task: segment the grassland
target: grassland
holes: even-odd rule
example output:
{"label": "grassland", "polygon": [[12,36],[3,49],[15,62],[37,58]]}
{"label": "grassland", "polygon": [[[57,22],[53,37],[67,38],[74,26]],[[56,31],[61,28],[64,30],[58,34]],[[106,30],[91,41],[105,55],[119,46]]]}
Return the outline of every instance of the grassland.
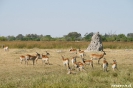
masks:
{"label": "grassland", "polygon": [[[93,69],[89,66],[85,66],[85,71],[81,71],[73,70],[73,74],[67,74],[68,71],[67,71],[66,67],[63,66],[62,63],[61,55],[64,55],[70,59],[74,56],[75,56],[75,54],[69,53],[69,47],[71,47],[71,41],[70,43],[66,43],[66,45],[64,43],[60,43],[61,46],[57,45],[53,47],[54,43],[52,41],[51,46],[51,48],[47,49],[43,46],[48,42],[43,42],[44,44],[36,42],[38,44],[36,44],[32,42],[31,43],[27,42],[23,43],[24,42],[16,42],[18,43],[12,42],[9,43],[5,42],[1,42],[1,44],[9,45],[11,47],[8,52],[4,52],[4,51],[1,47],[0,51],[1,55],[0,56],[0,88],[111,88],[111,85],[131,85],[133,87],[133,59],[133,49],[131,48],[126,48],[128,47],[132,47],[131,43],[129,43],[127,47],[122,49],[112,49],[106,48],[104,49],[107,55],[105,57],[109,63],[108,72],[103,72],[102,69],[101,65],[98,65],[96,60],[94,60],[94,69]],[[24,55],[29,54],[33,55],[37,54],[34,52],[37,52],[41,54],[44,53],[44,55],[47,50],[50,54],[50,65],[44,64],[41,63],[43,62],[39,59],[37,63],[33,66],[31,61],[30,60],[28,65],[25,65],[24,62],[21,64],[19,58],[20,55]],[[114,59],[118,62],[118,67],[119,71],[113,71],[111,68],[111,64]],[[81,49],[84,49],[89,45],[86,43],[83,48],[82,43],[77,42],[79,43],[79,45],[73,44],[73,47],[81,47]],[[26,47],[18,48],[15,46],[23,44],[21,45],[25,44]],[[85,60],[86,59],[90,59],[89,56],[89,52],[86,52]],[[34,46],[38,45],[40,47],[33,47],[27,48],[27,46],[32,46],[32,43]],[[77,60],[81,62],[81,58],[78,57]],[[124,46],[125,43],[122,43],[119,45]],[[59,51],[63,51],[61,53],[57,52]],[[46,45],[50,47],[50,44]],[[65,46],[68,46],[64,48],[63,47]],[[102,63],[102,60],[99,62]],[[71,64],[70,62],[70,66],[72,67]],[[105,47],[105,42],[104,45]],[[109,44],[112,45],[114,44]]]}
{"label": "grassland", "polygon": [[[22,48],[30,49],[34,48],[45,49],[58,49],[62,48],[63,49],[67,49],[72,47],[75,48],[79,48],[86,49],[90,43],[90,42],[81,41],[77,42],[73,42],[61,41],[0,41],[0,45],[2,46],[3,45],[9,46],[11,48],[24,49]],[[133,49],[133,42],[103,42],[103,46],[105,50],[107,48],[114,49]]]}

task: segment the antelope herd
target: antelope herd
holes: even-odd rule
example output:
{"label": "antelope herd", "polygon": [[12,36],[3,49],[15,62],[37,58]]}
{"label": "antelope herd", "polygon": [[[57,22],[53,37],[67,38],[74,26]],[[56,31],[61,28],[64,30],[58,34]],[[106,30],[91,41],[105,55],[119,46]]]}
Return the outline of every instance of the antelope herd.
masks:
{"label": "antelope herd", "polygon": [[[94,60],[97,60],[98,62],[98,64],[100,64],[100,60],[103,59],[103,62],[101,66],[102,66],[103,70],[103,71],[107,72],[108,71],[107,67],[108,69],[108,63],[105,57],[106,54],[105,51],[101,51],[101,53],[91,53],[88,58],[86,55],[86,52],[82,50],[79,48],[80,49],[75,49],[71,48],[68,52],[76,56],[74,56],[70,58],[69,56],[69,58],[64,55],[65,56],[61,55],[60,54],[62,61],[63,64],[66,68],[67,66],[68,73],[66,74],[71,74],[71,71],[77,69],[79,71],[85,71],[86,66],[89,65],[90,65],[93,70],[95,66],[94,64]],[[32,61],[32,63],[34,66],[36,62],[36,65],[39,58],[40,59],[42,60],[42,64],[46,64],[50,65],[49,60],[49,55],[52,55],[46,51],[45,50],[46,54],[40,54],[37,52],[36,51],[36,55],[32,55],[28,54],[24,55],[20,55],[20,62],[22,65],[22,62],[26,62],[24,63],[28,65],[28,62],[31,61]],[[113,71],[118,70],[117,65],[117,64],[116,60],[113,60],[112,65],[112,67],[111,65]],[[3,47],[4,51],[8,51],[8,49],[9,51],[8,46],[4,46],[3,44]],[[80,61],[77,61],[77,58],[80,58]],[[70,60],[71,62],[71,67],[70,64]],[[89,58],[91,59],[88,59]]]}

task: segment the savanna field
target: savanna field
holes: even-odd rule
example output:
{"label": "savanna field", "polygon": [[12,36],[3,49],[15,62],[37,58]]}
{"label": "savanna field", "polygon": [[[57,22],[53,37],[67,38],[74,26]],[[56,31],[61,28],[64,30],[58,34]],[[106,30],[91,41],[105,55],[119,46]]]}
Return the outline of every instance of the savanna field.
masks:
{"label": "savanna field", "polygon": [[[72,57],[77,55],[77,61],[82,61],[79,55],[74,53],[70,53],[69,50],[71,47],[76,49],[80,48],[82,50],[86,50],[89,44],[89,42],[66,42],[62,41],[58,42],[54,41],[41,42],[37,41],[6,41],[4,42],[0,42],[1,46],[3,45],[5,45],[9,46],[9,51],[4,51],[2,47],[1,47],[0,52],[0,88],[131,88],[133,87],[133,42],[103,42],[104,50],[106,53],[105,57],[109,64],[108,68],[108,72],[103,72],[103,70],[101,66],[103,61],[103,59],[100,60],[100,64],[101,65],[97,64],[97,60],[93,60],[94,64],[94,68],[93,69],[88,65],[84,66],[85,71],[79,71],[73,68],[72,63],[71,65],[71,61]],[[24,61],[21,65],[19,57],[22,55],[30,54],[32,55],[36,55],[36,51],[37,52],[41,54],[46,54],[46,50],[49,54],[50,52],[49,59],[49,65],[47,64],[43,64],[41,59],[38,59],[37,64],[36,62],[33,66],[32,61],[28,61],[28,65],[26,65]],[[71,74],[67,74],[68,72],[67,67],[63,66],[62,60],[61,56],[63,55],[65,58],[69,58],[70,62],[70,67],[74,69],[72,69],[72,73]],[[115,61],[116,59],[118,66],[118,70],[113,71],[111,67],[114,59]],[[85,52],[85,59],[88,60],[90,59],[90,56],[89,56],[91,52]],[[117,87],[112,85],[118,85]],[[123,86],[120,87],[120,85],[125,85],[122,87]]]}

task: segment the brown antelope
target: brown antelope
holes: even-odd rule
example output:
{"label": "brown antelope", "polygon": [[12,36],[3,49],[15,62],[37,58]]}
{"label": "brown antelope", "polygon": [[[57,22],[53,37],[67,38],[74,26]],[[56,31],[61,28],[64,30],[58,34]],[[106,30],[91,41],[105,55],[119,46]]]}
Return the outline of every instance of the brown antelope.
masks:
{"label": "brown antelope", "polygon": [[27,54],[25,57],[26,57],[27,62],[27,64],[29,60],[32,60],[33,62],[33,66],[34,64],[36,59],[37,61],[40,56],[37,54],[36,56]]}
{"label": "brown antelope", "polygon": [[25,65],[27,61],[25,57],[26,56],[21,55],[20,57],[20,61],[22,65],[22,61],[25,61]]}
{"label": "brown antelope", "polygon": [[76,56],[71,59],[72,65],[73,67],[74,65],[74,64],[76,61]]}
{"label": "brown antelope", "polygon": [[48,63],[49,65],[49,57],[46,55],[42,55],[44,54],[40,55],[40,54],[36,52],[38,57],[36,60],[36,63],[38,59],[42,59],[42,63],[46,63],[44,64]]}
{"label": "brown antelope", "polygon": [[116,60],[113,60],[112,68],[114,72],[115,70],[116,68],[118,71],[117,64]]}
{"label": "brown antelope", "polygon": [[9,47],[8,46],[4,46],[3,44],[3,47],[4,51],[9,51]]}
{"label": "brown antelope", "polygon": [[77,49],[70,48],[72,49],[68,50],[71,52],[69,53],[76,53],[77,55]]}
{"label": "brown antelope", "polygon": [[84,69],[84,64],[81,62],[74,62],[74,67],[78,69],[79,71],[83,71]]}
{"label": "brown antelope", "polygon": [[24,56],[25,55],[22,55],[20,57],[20,61],[22,65],[22,61],[25,61],[25,64],[28,64],[27,60],[29,60],[31,55],[28,54]]}
{"label": "brown antelope", "polygon": [[61,56],[63,61],[63,65],[64,65],[68,67],[69,67],[69,59],[67,58],[63,58],[65,57]]}
{"label": "brown antelope", "polygon": [[79,49],[78,53],[81,58],[83,58],[85,54],[85,52]]}
{"label": "brown antelope", "polygon": [[107,72],[108,63],[104,57],[103,64],[103,71],[106,71]]}
{"label": "brown antelope", "polygon": [[82,58],[82,60],[85,66],[86,65],[91,65],[92,69],[93,67],[93,60],[84,60],[84,58]]}
{"label": "brown antelope", "polygon": [[90,58],[93,60],[96,60],[94,59],[98,60],[98,65],[100,61],[100,59],[104,57],[104,55],[106,55],[105,51],[104,50],[102,54],[90,54]]}
{"label": "brown antelope", "polygon": [[47,62],[49,65],[49,57],[47,55],[43,55],[42,53],[42,62],[46,64],[45,62]]}

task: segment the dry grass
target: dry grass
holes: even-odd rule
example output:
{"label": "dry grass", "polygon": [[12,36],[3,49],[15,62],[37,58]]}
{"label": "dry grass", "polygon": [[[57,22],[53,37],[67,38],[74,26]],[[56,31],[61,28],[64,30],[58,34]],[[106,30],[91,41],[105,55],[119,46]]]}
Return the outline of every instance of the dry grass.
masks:
{"label": "dry grass", "polygon": [[[60,48],[67,49],[72,47],[75,48],[79,48],[86,49],[90,43],[91,42],[81,41],[77,42],[67,41],[1,41],[1,45],[0,45],[2,48],[2,45],[9,46],[9,48],[24,49],[24,48],[29,49],[35,48],[44,49],[62,49]],[[103,42],[103,46],[105,50],[107,48],[114,49],[133,49],[133,42]]]}
{"label": "dry grass", "polygon": [[[130,84],[133,86],[133,59],[133,50],[131,49],[126,50],[124,49],[105,49],[105,51],[107,55],[105,57],[109,64],[108,72],[103,72],[102,70],[102,66],[98,65],[96,60],[94,60],[94,69],[91,68],[91,66],[86,66],[85,69],[86,71],[81,72],[76,70],[73,70],[73,74],[67,74],[67,68],[63,66],[62,62],[61,55],[65,55],[64,57],[72,58],[72,57],[76,55],[68,52],[69,49],[42,49],[35,48],[31,49],[10,49],[9,52],[4,52],[4,50],[0,48],[0,54],[1,52],[0,59],[0,88],[110,88],[112,84]],[[29,54],[35,55],[36,53],[34,52],[37,52],[41,54],[44,53],[45,55],[45,51],[47,51],[52,55],[48,56],[50,57],[50,65],[46,65],[42,64],[41,60],[39,59],[37,64],[33,66],[31,61],[29,61],[29,65],[21,64],[19,58],[20,55],[24,55]],[[114,71],[111,68],[111,64],[113,59],[115,59],[118,63],[118,67],[119,71],[112,72]],[[89,57],[89,53],[86,53],[85,59],[90,59]],[[77,60],[81,62],[81,60],[78,56]],[[59,53],[58,52],[56,52],[61,50],[63,52]],[[99,62],[102,63],[102,60]],[[71,64],[70,62],[70,66],[72,67]]]}

